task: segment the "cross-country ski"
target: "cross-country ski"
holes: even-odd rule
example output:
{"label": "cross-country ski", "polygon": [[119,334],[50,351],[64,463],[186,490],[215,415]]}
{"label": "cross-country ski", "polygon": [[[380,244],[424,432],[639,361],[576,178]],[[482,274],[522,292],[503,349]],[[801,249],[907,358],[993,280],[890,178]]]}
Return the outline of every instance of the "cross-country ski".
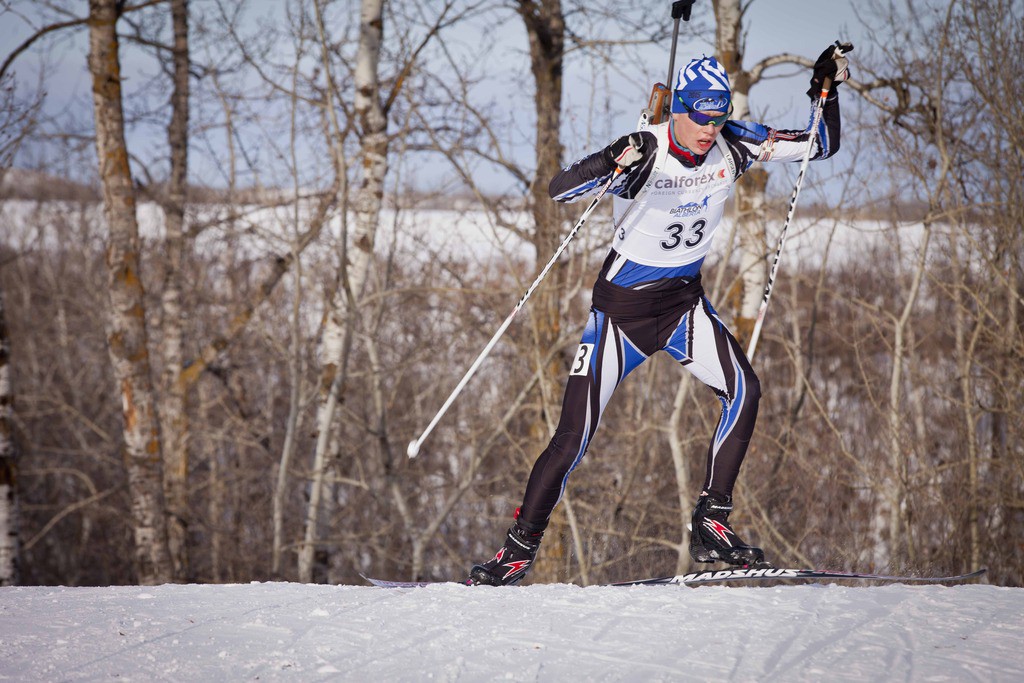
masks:
{"label": "cross-country ski", "polygon": [[[983,568],[962,575],[932,576],[888,575],[856,572],[785,568],[733,568],[718,570],[708,570],[672,576],[618,582],[601,585],[622,587],[665,585],[692,585],[731,582],[755,582],[773,580],[814,581],[872,581],[882,583],[907,583],[930,584],[963,582],[981,577],[987,570]],[[392,581],[363,576],[372,585],[383,588],[416,588],[434,585],[462,583],[453,581]]]}

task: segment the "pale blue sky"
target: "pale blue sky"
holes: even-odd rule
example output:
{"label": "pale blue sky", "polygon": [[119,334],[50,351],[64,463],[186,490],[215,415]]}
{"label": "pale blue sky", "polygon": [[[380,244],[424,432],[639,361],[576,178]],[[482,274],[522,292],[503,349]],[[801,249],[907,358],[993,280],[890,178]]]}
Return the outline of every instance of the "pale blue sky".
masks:
{"label": "pale blue sky", "polygon": [[[830,42],[841,38],[858,44],[863,30],[854,11],[855,2],[811,0],[753,0],[744,22],[747,27],[745,65],[749,66],[770,55],[787,52],[815,59]],[[772,74],[794,74],[789,77],[756,85],[751,94],[752,110],[756,115],[768,109],[768,115],[777,115],[786,120],[765,122],[786,125],[789,117],[795,113],[794,105],[799,108],[798,118],[803,116],[806,106],[805,92],[809,75],[794,67],[781,67]],[[713,35],[708,35],[704,42],[680,39],[677,54],[677,67],[689,57],[712,52]],[[669,45],[651,50],[655,80],[664,80],[667,71]],[[695,14],[700,11],[713,18],[711,0],[697,0],[693,9]],[[856,52],[850,57],[856,63]],[[667,26],[672,21],[666,18]]]}
{"label": "pale blue sky", "polygon": [[[591,114],[581,103],[590,102],[594,66],[569,61],[565,88],[566,116],[564,136],[567,156],[576,155],[614,135],[631,130],[646,99],[651,83],[665,79],[668,63],[668,44],[643,49],[642,60],[602,75],[604,86],[613,91],[609,110]],[[790,52],[813,58],[835,38],[850,39],[860,47],[863,29],[854,11],[855,2],[822,2],[818,0],[754,0],[745,21],[748,28],[746,66],[778,52]],[[15,69],[27,85],[32,85],[44,54],[47,59],[47,110],[53,114],[71,111],[78,119],[91,120],[90,86],[85,61],[85,28],[36,43],[38,47],[20,57]],[[775,72],[794,75],[761,84],[752,91],[751,104],[754,115],[777,127],[800,127],[806,122],[807,100],[804,94],[808,74],[788,66]],[[499,69],[503,64],[514,64],[520,78],[526,73],[522,30],[518,23],[510,20],[506,29],[494,32],[492,51]],[[24,22],[0,15],[0,56],[4,56],[29,34]],[[711,52],[711,34],[702,42],[683,32],[678,45],[677,67],[694,55]],[[281,0],[255,0],[250,9],[254,17],[281,10]],[[697,0],[693,10],[695,23],[698,19],[713,20],[711,0]],[[514,101],[523,112],[521,136],[528,137],[530,101]],[[668,29],[670,1],[666,0],[664,17],[650,17]],[[592,134],[585,140],[577,133],[585,124]],[[501,192],[506,182],[496,178],[494,191]],[[501,92],[503,78],[497,77],[492,87]],[[533,152],[523,149],[524,164],[528,164]],[[855,76],[858,53],[851,54]],[[131,77],[133,64],[125,64],[125,72]],[[82,1],[80,10],[84,17],[87,6]]]}

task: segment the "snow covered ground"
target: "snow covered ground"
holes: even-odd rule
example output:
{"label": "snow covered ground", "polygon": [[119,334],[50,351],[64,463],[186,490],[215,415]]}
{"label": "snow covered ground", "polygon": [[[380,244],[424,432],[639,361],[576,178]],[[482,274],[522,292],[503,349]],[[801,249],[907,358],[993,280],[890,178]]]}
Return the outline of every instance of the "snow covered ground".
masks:
{"label": "snow covered ground", "polygon": [[410,589],[265,583],[261,584],[88,588],[17,587],[0,589],[0,680],[33,681],[123,680],[146,681],[497,681],[1024,681],[1024,589],[977,585],[943,586],[870,586],[806,585],[684,588],[675,586],[626,588],[543,585],[503,589],[469,588],[452,584]]}

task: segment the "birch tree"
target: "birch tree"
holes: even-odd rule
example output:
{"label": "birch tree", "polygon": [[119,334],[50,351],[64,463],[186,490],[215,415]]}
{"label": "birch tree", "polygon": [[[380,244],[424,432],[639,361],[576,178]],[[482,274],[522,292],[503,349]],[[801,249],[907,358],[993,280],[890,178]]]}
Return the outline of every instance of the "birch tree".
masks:
{"label": "birch tree", "polygon": [[170,154],[170,174],[163,208],[165,220],[165,260],[162,298],[162,322],[161,351],[163,370],[160,412],[164,451],[164,486],[168,516],[168,542],[176,581],[186,581],[189,574],[188,528],[189,512],[188,489],[189,453],[189,422],[186,402],[187,388],[182,380],[184,361],[185,313],[182,304],[182,284],[184,260],[189,243],[185,236],[185,211],[188,163],[189,81],[189,21],[187,0],[170,0],[173,32],[171,116],[167,131]]}
{"label": "birch tree", "polygon": [[[768,183],[768,174],[763,168],[757,166],[746,172],[736,185],[735,230],[739,238],[740,267],[738,300],[732,330],[742,346],[750,336],[767,277],[767,265],[765,261],[766,225],[764,193]],[[743,38],[746,27],[743,22],[743,16],[751,0],[745,4],[740,0],[715,0],[715,53],[728,74],[732,89],[733,117],[742,121],[750,118],[750,88],[758,79],[751,72],[744,69],[743,60],[746,49]]]}
{"label": "birch tree", "polygon": [[[320,507],[336,409],[344,380],[344,360],[353,340],[354,326],[358,325],[357,308],[373,257],[376,232],[383,194],[388,152],[387,118],[381,96],[379,77],[381,46],[384,34],[383,0],[362,0],[360,7],[360,27],[354,74],[354,113],[360,132],[361,177],[352,201],[354,223],[350,234],[343,233],[343,251],[341,255],[341,276],[325,322],[320,351],[321,363],[320,395],[316,419],[317,431],[303,544],[299,554],[298,568],[300,581],[312,582],[314,554],[318,535]],[[332,157],[338,177],[344,177],[348,169],[343,155],[344,133],[335,116],[335,87],[328,62],[327,109],[331,118]],[[337,204],[342,208],[343,224],[347,225],[345,213],[349,203],[342,196]],[[319,0],[314,0],[318,18],[322,17]],[[347,187],[343,182],[338,189],[343,190]]]}
{"label": "birch tree", "polygon": [[[382,0],[364,0],[361,4],[359,34],[352,78],[352,126],[358,138],[358,174],[353,191],[349,189],[347,174],[349,170],[344,145],[350,129],[337,118],[337,110],[342,104],[341,95],[327,49],[327,34],[320,2],[314,2],[323,50],[322,58],[327,80],[326,117],[332,161],[336,177],[337,203],[341,211],[342,245],[338,283],[327,311],[319,349],[321,364],[316,422],[317,428],[303,545],[299,554],[299,577],[304,581],[312,580],[313,558],[318,536],[328,452],[342,452],[340,445],[331,442],[337,433],[336,412],[347,380],[346,363],[357,338],[366,334],[363,300],[375,257],[375,246],[389,164],[389,114],[406,80],[422,52],[443,28],[458,20],[451,14],[456,2],[446,1],[437,10],[422,38],[414,44],[399,40],[397,72],[387,89],[381,72],[386,3]],[[377,433],[375,442],[380,449],[389,449],[386,433]],[[389,454],[380,452],[378,456],[382,462],[390,458]],[[378,424],[386,424],[386,416],[378,414]]]}
{"label": "birch tree", "polygon": [[[516,8],[526,29],[529,45],[530,69],[535,85],[534,109],[536,124],[533,146],[535,154],[535,169],[529,185],[529,204],[534,226],[532,238],[537,263],[544,263],[555,251],[561,240],[561,218],[557,203],[551,200],[547,191],[548,182],[562,166],[562,147],[560,138],[566,25],[561,0],[516,0]],[[538,291],[531,311],[537,333],[537,344],[542,353],[558,340],[561,327],[560,299],[565,269],[557,266],[552,269],[545,287]],[[561,380],[561,362],[544,372],[546,383],[556,386]],[[547,401],[553,410],[559,397],[549,396]]]}
{"label": "birch tree", "polygon": [[[536,165],[529,187],[529,206],[534,226],[531,238],[537,264],[544,264],[556,250],[561,240],[560,209],[550,198],[547,191],[548,183],[561,167],[562,149],[560,137],[566,25],[561,0],[516,0],[515,7],[526,29],[529,47],[530,69],[535,86],[534,109],[536,120],[534,143]],[[559,342],[561,327],[561,301],[565,279],[565,266],[557,263],[549,273],[544,287],[536,290],[530,318],[534,335],[535,363]],[[540,376],[541,412],[531,431],[532,440],[539,445],[554,431],[560,397],[557,388],[562,380],[563,364],[558,355],[536,369]],[[536,571],[539,576],[553,576],[552,565],[564,559],[566,551],[557,533],[549,533],[546,551]],[[565,495],[556,514],[561,515],[571,506],[571,496]]]}
{"label": "birch tree", "polygon": [[[743,346],[750,337],[766,284],[768,265],[766,200],[765,196],[769,175],[763,167],[756,165],[745,173],[736,186],[735,216],[740,254],[739,288],[730,299],[738,302],[731,329]],[[747,120],[751,117],[750,100],[752,88],[763,80],[769,71],[781,65],[794,64],[805,67],[812,67],[815,61],[806,56],[783,52],[767,56],[748,67],[744,66],[746,48],[744,36],[749,27],[744,22],[745,13],[754,0],[712,0],[716,23],[714,52],[730,76],[735,120]],[[838,37],[824,32],[823,42]]]}
{"label": "birch tree", "polygon": [[11,345],[7,330],[3,290],[0,286],[0,587],[18,585],[20,577],[19,557],[20,535],[20,519],[17,488],[17,452],[14,436],[14,393],[11,375],[10,358]]}
{"label": "birch tree", "polygon": [[140,248],[135,199],[124,132],[119,45],[116,27],[121,3],[114,0],[89,0],[89,68],[91,73],[97,150],[105,216],[108,226],[107,253],[109,305],[107,325],[108,350],[122,403],[124,454],[130,491],[135,565],[138,581],[145,585],[170,581],[173,573],[168,547],[163,488],[162,455],[155,396],[150,371],[144,294],[140,270]]}
{"label": "birch tree", "polygon": [[[18,585],[20,578],[20,518],[17,482],[18,451],[14,433],[15,397],[11,363],[11,342],[8,332],[3,286],[0,282],[0,586]],[[39,101],[24,103],[15,96],[14,88],[9,86],[12,79],[0,69],[0,186],[4,182],[7,170],[11,168],[14,157],[22,142],[33,129]],[[5,266],[0,261],[0,272]]]}

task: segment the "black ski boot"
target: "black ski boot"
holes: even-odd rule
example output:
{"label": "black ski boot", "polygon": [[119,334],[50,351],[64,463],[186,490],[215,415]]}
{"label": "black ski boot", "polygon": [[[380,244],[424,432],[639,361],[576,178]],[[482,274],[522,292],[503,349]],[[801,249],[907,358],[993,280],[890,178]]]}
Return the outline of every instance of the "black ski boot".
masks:
{"label": "black ski boot", "polygon": [[731,500],[724,500],[717,496],[705,492],[700,497],[692,515],[691,527],[690,554],[694,561],[708,563],[719,561],[738,566],[770,567],[772,565],[764,562],[764,554],[761,549],[747,545],[735,533],[728,521],[728,517],[733,508]]}
{"label": "black ski boot", "polygon": [[521,581],[529,571],[538,551],[543,531],[529,531],[517,520],[508,531],[504,544],[492,559],[483,564],[473,565],[466,585],[489,585],[494,586],[513,585]]}

